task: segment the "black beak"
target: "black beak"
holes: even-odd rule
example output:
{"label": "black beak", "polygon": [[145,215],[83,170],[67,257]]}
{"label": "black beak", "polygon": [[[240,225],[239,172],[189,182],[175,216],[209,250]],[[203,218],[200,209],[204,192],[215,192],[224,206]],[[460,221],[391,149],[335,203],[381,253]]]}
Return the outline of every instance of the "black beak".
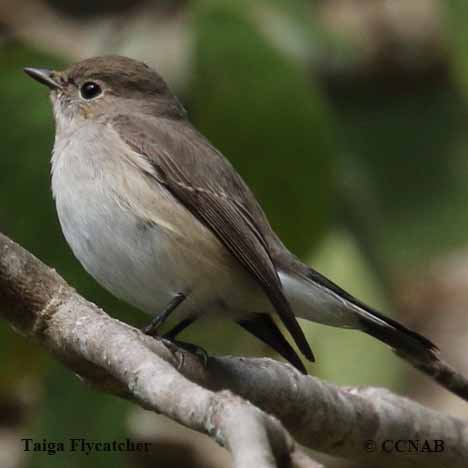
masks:
{"label": "black beak", "polygon": [[61,85],[56,81],[52,78],[53,72],[52,70],[35,68],[24,68],[24,72],[34,79],[40,83],[45,85],[52,90],[60,89]]}

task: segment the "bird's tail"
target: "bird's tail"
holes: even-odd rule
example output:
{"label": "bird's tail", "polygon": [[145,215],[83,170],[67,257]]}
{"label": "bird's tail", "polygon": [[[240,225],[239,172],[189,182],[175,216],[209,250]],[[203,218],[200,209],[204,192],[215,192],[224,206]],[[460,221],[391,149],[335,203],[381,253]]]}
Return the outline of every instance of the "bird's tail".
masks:
{"label": "bird's tail", "polygon": [[280,273],[281,280],[287,297],[290,302],[295,313],[298,317],[337,327],[357,329],[363,331],[390,346],[398,355],[411,361],[420,361],[426,363],[438,360],[438,349],[430,340],[406,327],[398,322],[381,314],[352,296],[337,285],[312,269],[308,269],[306,275],[300,276]]}
{"label": "bird's tail", "polygon": [[438,361],[438,347],[428,339],[420,334],[409,329],[400,323],[396,321],[384,316],[377,312],[366,307],[362,312],[358,311],[360,327],[359,328],[366,333],[389,345],[400,357],[415,359],[423,362]]}
{"label": "bird's tail", "polygon": [[351,295],[329,280],[313,270],[303,266],[302,275],[280,272],[280,276],[286,296],[290,303],[294,312],[298,317],[338,327],[358,329],[374,337],[390,346],[396,354],[451,392],[468,402],[468,379],[454,369],[440,358],[438,348],[427,338],[407,328],[398,322],[385,316],[374,310]]}

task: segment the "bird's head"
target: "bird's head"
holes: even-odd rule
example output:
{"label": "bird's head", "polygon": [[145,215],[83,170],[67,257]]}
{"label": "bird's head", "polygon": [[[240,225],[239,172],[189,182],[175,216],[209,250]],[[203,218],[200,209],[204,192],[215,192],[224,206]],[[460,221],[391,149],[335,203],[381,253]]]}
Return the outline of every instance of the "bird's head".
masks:
{"label": "bird's head", "polygon": [[186,113],[163,79],[158,73],[142,62],[119,56],[104,56],[87,59],[77,63],[62,71],[34,68],[24,68],[27,74],[50,89],[50,95],[53,105],[56,122],[58,127],[64,126],[90,119],[105,119],[118,113],[141,113],[171,118],[183,118]]}

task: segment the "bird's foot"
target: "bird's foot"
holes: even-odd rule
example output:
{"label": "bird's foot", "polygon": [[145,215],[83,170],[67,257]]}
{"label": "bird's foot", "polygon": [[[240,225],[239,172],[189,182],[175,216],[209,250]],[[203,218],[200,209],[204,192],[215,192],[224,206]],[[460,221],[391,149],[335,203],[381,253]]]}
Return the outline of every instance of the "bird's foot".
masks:
{"label": "bird's foot", "polygon": [[187,352],[196,356],[200,361],[205,368],[208,366],[208,362],[209,356],[206,350],[199,346],[194,344],[180,341],[176,340],[171,340],[167,338],[163,337],[161,339],[166,346],[170,349],[173,354],[180,353],[180,357],[179,362],[177,368],[180,369],[183,367],[184,361],[184,352]]}

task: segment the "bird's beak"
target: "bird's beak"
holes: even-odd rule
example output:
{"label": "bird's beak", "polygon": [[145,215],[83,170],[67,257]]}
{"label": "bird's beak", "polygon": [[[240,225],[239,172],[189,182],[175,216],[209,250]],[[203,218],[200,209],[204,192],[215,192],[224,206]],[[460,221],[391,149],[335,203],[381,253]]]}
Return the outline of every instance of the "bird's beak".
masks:
{"label": "bird's beak", "polygon": [[54,73],[52,70],[35,68],[24,68],[24,72],[34,79],[40,83],[45,85],[52,90],[60,89],[62,86],[52,77]]}

